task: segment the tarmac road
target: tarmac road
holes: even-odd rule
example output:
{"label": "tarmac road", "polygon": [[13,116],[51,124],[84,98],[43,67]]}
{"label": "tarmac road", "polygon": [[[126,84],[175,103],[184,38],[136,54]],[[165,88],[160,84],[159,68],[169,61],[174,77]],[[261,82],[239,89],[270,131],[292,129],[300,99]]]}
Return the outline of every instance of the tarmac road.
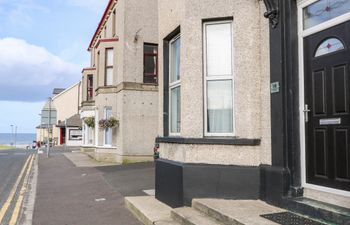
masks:
{"label": "tarmac road", "polygon": [[13,219],[20,216],[13,215],[16,208],[16,204],[18,200],[19,193],[23,185],[26,175],[26,169],[25,165],[29,166],[29,162],[32,157],[29,157],[35,152],[31,150],[24,150],[18,149],[16,150],[4,150],[0,151],[0,224],[10,224],[10,220],[15,221]]}

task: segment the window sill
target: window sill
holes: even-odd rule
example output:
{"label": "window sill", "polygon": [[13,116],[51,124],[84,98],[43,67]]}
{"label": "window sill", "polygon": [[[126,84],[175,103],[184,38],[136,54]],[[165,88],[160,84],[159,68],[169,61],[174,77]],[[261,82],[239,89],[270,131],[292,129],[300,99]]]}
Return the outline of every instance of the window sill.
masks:
{"label": "window sill", "polygon": [[161,143],[182,144],[188,144],[209,145],[230,145],[251,146],[256,146],[260,145],[261,139],[250,139],[242,138],[226,137],[228,138],[222,137],[215,137],[195,138],[171,137],[157,137],[156,139],[156,143]]}

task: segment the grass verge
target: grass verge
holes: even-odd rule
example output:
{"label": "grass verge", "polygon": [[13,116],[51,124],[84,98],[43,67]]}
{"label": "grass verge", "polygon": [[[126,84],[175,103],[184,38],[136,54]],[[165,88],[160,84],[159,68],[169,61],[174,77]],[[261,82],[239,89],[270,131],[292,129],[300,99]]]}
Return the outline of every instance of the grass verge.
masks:
{"label": "grass verge", "polygon": [[11,150],[16,148],[14,146],[10,146],[0,145],[0,150]]}

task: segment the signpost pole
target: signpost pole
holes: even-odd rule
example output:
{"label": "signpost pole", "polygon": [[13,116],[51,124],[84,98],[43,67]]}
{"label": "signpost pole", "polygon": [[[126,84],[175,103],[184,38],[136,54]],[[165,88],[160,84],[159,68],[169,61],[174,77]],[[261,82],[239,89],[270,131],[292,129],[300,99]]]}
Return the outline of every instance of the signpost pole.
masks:
{"label": "signpost pole", "polygon": [[52,131],[51,126],[51,103],[52,99],[53,98],[49,97],[49,111],[48,126],[48,138],[47,153],[47,158],[51,157],[50,156],[50,145],[52,140],[51,139],[51,135],[50,135]]}

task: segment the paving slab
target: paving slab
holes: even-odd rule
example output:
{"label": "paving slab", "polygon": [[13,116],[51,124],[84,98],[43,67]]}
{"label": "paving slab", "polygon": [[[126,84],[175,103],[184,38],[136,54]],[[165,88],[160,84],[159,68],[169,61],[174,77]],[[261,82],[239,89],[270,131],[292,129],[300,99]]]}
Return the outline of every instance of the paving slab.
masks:
{"label": "paving slab", "polygon": [[93,159],[86,154],[81,152],[70,152],[68,153],[63,153],[65,157],[71,161],[76,167],[95,167],[108,166],[119,165],[116,163],[111,163],[103,162],[99,162]]}
{"label": "paving slab", "polygon": [[37,188],[37,194],[34,209],[33,225],[85,225],[89,224],[104,225],[142,225],[125,207],[123,196],[109,185],[99,170],[95,168],[79,168],[74,166],[65,156],[56,154],[48,158],[41,154],[39,158],[39,168]]}

